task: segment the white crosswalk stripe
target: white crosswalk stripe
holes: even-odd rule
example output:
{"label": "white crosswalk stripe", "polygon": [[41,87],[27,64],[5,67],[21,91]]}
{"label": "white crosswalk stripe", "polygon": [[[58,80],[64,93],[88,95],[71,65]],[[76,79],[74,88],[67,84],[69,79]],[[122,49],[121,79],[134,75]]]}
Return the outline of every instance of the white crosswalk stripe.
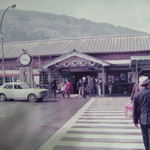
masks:
{"label": "white crosswalk stripe", "polygon": [[[85,142],[81,142],[84,141],[84,138],[88,139],[89,137],[90,141],[92,139],[102,140],[103,141],[95,142],[90,142],[90,147],[98,147],[102,149],[105,148],[114,148],[119,149],[124,148],[135,150],[141,148],[139,149],[144,149],[142,141],[141,130],[139,129],[133,128],[133,124],[131,119],[128,119],[124,117],[124,112],[125,111],[100,111],[96,112],[96,115],[98,114],[99,116],[94,116],[95,112],[91,111],[86,111],[84,114],[88,113],[88,116],[85,116],[81,115],[81,116],[76,124],[74,126],[76,127],[71,128],[67,134],[64,137],[80,139],[80,141],[61,141],[61,144],[67,146],[65,145],[70,146],[74,143],[75,145],[82,146],[80,147],[89,145],[89,144]],[[102,120],[103,118],[107,118],[106,119],[110,118],[110,120]],[[120,118],[122,119],[124,118],[123,122],[122,121],[120,125]],[[126,140],[130,140],[130,143],[127,143]],[[139,143],[135,143],[135,140],[139,141]],[[95,122],[93,125],[93,118]],[[95,121],[95,118],[99,118],[97,119]],[[116,119],[114,121],[113,117],[114,118]],[[106,140],[105,142],[104,140],[105,138]],[[109,141],[108,143],[107,141],[108,139]],[[110,140],[112,143],[110,144]],[[116,122],[118,122],[118,123],[117,125]],[[116,140],[118,141],[113,141]]]}
{"label": "white crosswalk stripe", "polygon": [[[142,139],[141,132],[140,128],[134,128],[134,126],[131,119],[126,118],[124,115],[124,110],[100,110],[95,108],[89,107],[89,106],[93,105],[95,107],[94,103],[97,103],[97,100],[94,99],[88,103],[86,108],[86,106],[81,110],[67,123],[62,128],[53,139],[51,142],[47,143],[47,145],[38,150],[81,150],[79,149],[86,150],[144,150],[144,147]],[[47,146],[53,143],[53,147],[51,146]]]}
{"label": "white crosswalk stripe", "polygon": [[72,131],[92,131],[90,132],[94,131],[95,133],[95,131],[100,132],[116,132],[114,133],[118,132],[123,133],[121,132],[131,133],[129,132],[136,133],[142,133],[138,130],[128,129],[115,129],[115,130],[111,128],[112,129],[106,128],[100,128],[102,127],[98,128],[95,128],[91,127],[93,128],[89,128],[85,127],[87,128],[83,127],[85,128],[79,127],[81,128],[73,128],[69,130]]}

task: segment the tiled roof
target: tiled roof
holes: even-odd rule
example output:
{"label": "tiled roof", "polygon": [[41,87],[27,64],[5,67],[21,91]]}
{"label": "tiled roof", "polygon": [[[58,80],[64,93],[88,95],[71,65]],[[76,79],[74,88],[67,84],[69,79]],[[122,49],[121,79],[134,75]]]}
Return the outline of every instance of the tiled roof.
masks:
{"label": "tiled roof", "polygon": [[[22,53],[22,49],[23,49],[27,50],[30,55],[34,56],[41,55],[39,56],[46,55],[59,55],[67,53],[75,49],[80,52],[89,53],[106,53],[127,52],[136,52],[149,51],[150,49],[150,34],[145,34],[147,35],[136,35],[116,36],[107,36],[101,37],[103,36],[95,37],[74,38],[66,39],[59,39],[51,40],[53,39],[48,40],[19,42],[16,42],[4,43],[4,47],[5,57],[8,58],[13,58],[17,57]],[[0,47],[0,51],[1,51],[1,45]],[[1,57],[1,53],[0,52],[0,57]]]}

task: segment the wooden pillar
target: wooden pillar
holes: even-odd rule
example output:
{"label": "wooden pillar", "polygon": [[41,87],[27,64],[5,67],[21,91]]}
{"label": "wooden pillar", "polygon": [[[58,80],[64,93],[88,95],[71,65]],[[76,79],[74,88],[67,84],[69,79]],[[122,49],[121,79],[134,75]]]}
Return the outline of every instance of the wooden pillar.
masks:
{"label": "wooden pillar", "polygon": [[27,69],[27,82],[30,86],[30,87],[34,88],[34,80],[33,71],[32,67],[28,66]]}
{"label": "wooden pillar", "polygon": [[22,82],[27,82],[30,86],[31,87],[33,88],[34,86],[34,80],[32,67],[28,66],[21,66],[20,69],[19,80]]}
{"label": "wooden pillar", "polygon": [[138,81],[138,60],[136,60],[135,73],[135,79],[137,83]]}
{"label": "wooden pillar", "polygon": [[38,60],[39,70],[41,67],[41,59],[40,55]]}
{"label": "wooden pillar", "polygon": [[18,69],[20,69],[19,76],[19,81],[24,82],[26,82],[26,67],[22,66]]}
{"label": "wooden pillar", "polygon": [[48,93],[50,97],[52,97],[51,86],[52,79],[51,74],[51,68],[49,68],[48,71],[48,81],[49,85],[48,88],[49,90],[48,91],[50,92]]}
{"label": "wooden pillar", "polygon": [[105,78],[104,66],[102,66],[102,95],[105,96],[105,81],[106,83]]}

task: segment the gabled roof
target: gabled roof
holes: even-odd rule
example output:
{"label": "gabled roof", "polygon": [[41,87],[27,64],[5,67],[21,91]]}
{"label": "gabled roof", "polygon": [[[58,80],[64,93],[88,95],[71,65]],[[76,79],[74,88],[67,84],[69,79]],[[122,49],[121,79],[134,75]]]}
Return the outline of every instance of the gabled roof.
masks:
{"label": "gabled roof", "polygon": [[[116,36],[109,36],[89,37],[80,38],[62,39],[58,39],[52,40],[52,39],[40,41],[34,41],[18,42],[4,43],[4,47],[5,57],[8,58],[15,58],[19,56],[22,52],[22,48],[23,49],[27,50],[29,54],[33,56],[56,55],[60,55],[68,53],[72,50],[75,49],[83,53],[122,53],[137,52],[150,51],[150,34],[145,34],[147,35],[136,35]],[[1,46],[0,48],[0,53],[1,51]],[[1,57],[1,52],[0,54],[0,59]]]}
{"label": "gabled roof", "polygon": [[96,63],[101,64],[103,66],[109,66],[110,64],[111,63],[107,63],[107,62],[96,58],[85,54],[77,51],[75,50],[72,51],[66,54],[62,55],[61,56],[56,58],[49,63],[43,66],[42,69],[46,69],[51,66],[58,63],[59,62],[71,57],[76,56],[83,59],[89,60]]}

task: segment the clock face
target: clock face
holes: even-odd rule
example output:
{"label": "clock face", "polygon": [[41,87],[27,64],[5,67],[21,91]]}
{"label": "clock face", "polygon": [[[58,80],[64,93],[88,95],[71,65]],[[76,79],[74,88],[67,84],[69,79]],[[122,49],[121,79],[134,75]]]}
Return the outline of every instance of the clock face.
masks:
{"label": "clock face", "polygon": [[31,56],[29,54],[25,53],[19,56],[21,57],[19,59],[21,64],[24,65],[29,65],[31,62]]}

